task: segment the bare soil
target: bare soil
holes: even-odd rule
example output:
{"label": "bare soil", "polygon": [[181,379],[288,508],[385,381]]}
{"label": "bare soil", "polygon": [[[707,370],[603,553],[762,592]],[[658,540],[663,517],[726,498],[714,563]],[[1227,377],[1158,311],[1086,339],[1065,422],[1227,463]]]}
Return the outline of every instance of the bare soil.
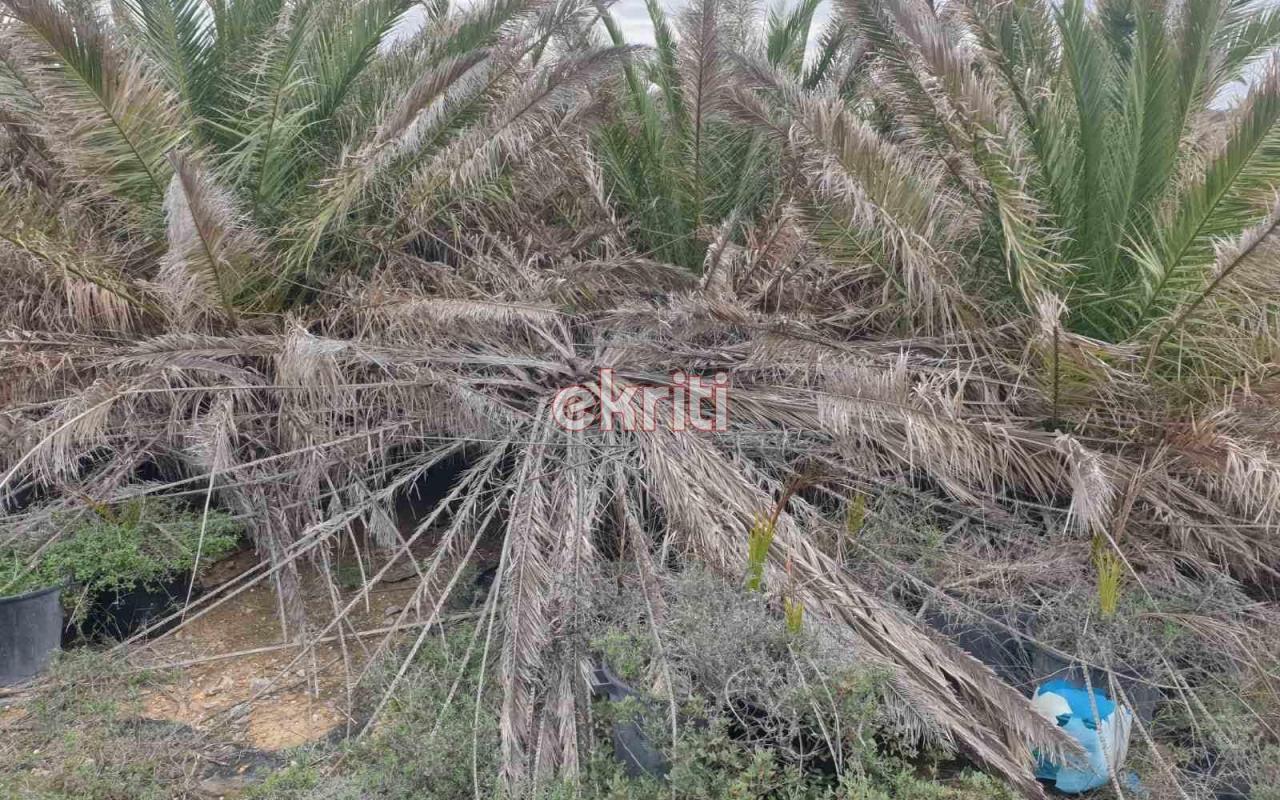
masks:
{"label": "bare soil", "polygon": [[[419,629],[412,625],[430,614],[431,604],[423,597],[414,605],[418,579],[408,559],[402,559],[347,616],[347,623],[331,631],[331,637],[342,639],[318,644],[299,660],[300,647],[284,638],[276,593],[267,580],[137,649],[130,659],[139,666],[171,670],[171,679],[148,691],[143,699],[143,717],[186,724],[197,730],[225,729],[227,724],[242,743],[259,750],[277,751],[347,732],[359,725],[352,717],[350,690],[392,626],[412,626],[394,636],[401,638]],[[332,586],[314,567],[306,567],[301,577],[309,631],[322,631],[358,592],[355,587]],[[253,567],[258,556],[245,550],[213,566],[201,579],[207,591],[212,591]],[[354,560],[339,568],[348,575],[358,574]]]}

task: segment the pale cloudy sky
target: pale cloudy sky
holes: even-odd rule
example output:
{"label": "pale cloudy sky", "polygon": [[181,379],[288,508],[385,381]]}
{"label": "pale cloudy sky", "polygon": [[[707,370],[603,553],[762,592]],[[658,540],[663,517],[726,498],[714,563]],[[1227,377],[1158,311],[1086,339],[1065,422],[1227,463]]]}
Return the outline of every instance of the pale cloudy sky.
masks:
{"label": "pale cloudy sky", "polygon": [[[616,0],[610,9],[622,27],[626,38],[632,44],[653,44],[653,33],[644,0]],[[831,13],[831,0],[823,0],[817,9],[811,30],[811,42],[819,36]],[[1243,85],[1229,87],[1216,98],[1213,105],[1220,108],[1225,108],[1239,101],[1245,94]],[[421,20],[421,11],[416,9],[407,15],[398,27],[400,33],[415,29]],[[668,20],[674,23],[674,16],[684,5],[687,0],[662,0],[668,15]],[[798,0],[758,0],[759,6],[764,9],[779,4],[784,7],[793,7]],[[456,4],[468,4],[473,0],[452,0]],[[1254,75],[1260,74],[1260,69],[1254,69]]]}
{"label": "pale cloudy sky", "polygon": [[[612,12],[622,28],[628,41],[639,44],[653,44],[652,27],[646,9],[644,0],[619,0],[612,7]],[[681,4],[670,0],[665,0],[669,15],[673,14],[680,8]]]}
{"label": "pale cloudy sky", "polygon": [[[628,41],[634,44],[653,44],[652,27],[646,9],[645,0],[618,0],[611,7],[612,12],[620,24]],[[830,13],[830,2],[823,2],[818,8],[812,29],[815,36],[820,33]],[[673,21],[674,16],[684,4],[684,0],[663,0],[669,19]],[[420,12],[416,11],[409,14],[400,26],[401,31],[414,29],[421,18]],[[795,6],[797,0],[761,0],[761,8],[768,8],[772,3],[781,2],[787,7]],[[455,3],[465,3],[469,0],[454,0]]]}
{"label": "pale cloudy sky", "polygon": [[[644,0],[618,0],[612,7],[612,12],[619,22],[629,42],[640,44],[653,44],[652,27],[646,9]],[[820,32],[830,13],[830,2],[823,2],[816,13],[812,29],[815,36]],[[670,20],[676,13],[684,5],[683,0],[663,0]],[[762,0],[760,8],[769,8],[779,0]],[[792,7],[796,4],[795,0],[781,0],[784,7]]]}

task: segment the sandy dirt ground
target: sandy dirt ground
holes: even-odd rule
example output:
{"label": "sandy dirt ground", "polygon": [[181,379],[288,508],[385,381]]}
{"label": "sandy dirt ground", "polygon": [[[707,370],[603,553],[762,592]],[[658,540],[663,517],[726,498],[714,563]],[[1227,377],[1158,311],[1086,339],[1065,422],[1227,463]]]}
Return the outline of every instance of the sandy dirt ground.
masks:
{"label": "sandy dirt ground", "polygon": [[[413,604],[418,581],[411,565],[403,558],[371,592],[367,601],[357,604],[341,627],[342,640],[322,642],[306,653],[283,639],[277,595],[267,580],[162,636],[136,647],[130,659],[137,665],[162,669],[171,677],[143,698],[144,717],[181,722],[200,730],[228,726],[245,745],[268,751],[285,749],[347,731],[360,723],[349,717],[349,688],[384,638],[386,628],[414,623],[428,616],[432,605],[424,599]],[[304,568],[301,578],[308,625],[313,632],[321,631],[356,594],[354,562],[346,562],[338,571],[334,590],[313,567]],[[254,565],[257,556],[244,551],[214,566],[200,578],[207,591],[215,591]],[[401,639],[418,627],[394,634]],[[356,633],[377,632],[363,637]]]}

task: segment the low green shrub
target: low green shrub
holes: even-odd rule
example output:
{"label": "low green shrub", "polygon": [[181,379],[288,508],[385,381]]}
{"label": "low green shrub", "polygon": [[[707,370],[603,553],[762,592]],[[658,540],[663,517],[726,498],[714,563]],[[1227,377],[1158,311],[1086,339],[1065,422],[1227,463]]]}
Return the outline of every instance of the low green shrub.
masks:
{"label": "low green shrub", "polygon": [[41,570],[32,570],[28,563],[28,559],[21,557],[18,553],[11,551],[7,553],[0,553],[0,597],[16,596],[47,587],[50,583],[43,574]]}
{"label": "low green shrub", "polygon": [[139,499],[128,502],[116,509],[98,512],[75,527],[70,534],[49,547],[42,560],[42,571],[52,578],[65,578],[78,585],[96,590],[126,591],[137,587],[154,588],[171,576],[194,568],[198,551],[203,562],[208,563],[230,553],[239,539],[239,527],[226,512],[210,511],[207,516],[164,501]]}
{"label": "low green shrub", "polygon": [[169,501],[152,498],[138,498],[113,507],[96,508],[69,524],[63,534],[35,557],[35,566],[31,566],[32,556],[14,551],[0,555],[0,594],[15,594],[51,585],[65,585],[77,595],[91,595],[106,591],[125,592],[136,588],[155,589],[174,576],[195,568],[198,552],[200,563],[209,564],[234,550],[239,539],[240,527],[226,512],[212,510],[205,515]]}

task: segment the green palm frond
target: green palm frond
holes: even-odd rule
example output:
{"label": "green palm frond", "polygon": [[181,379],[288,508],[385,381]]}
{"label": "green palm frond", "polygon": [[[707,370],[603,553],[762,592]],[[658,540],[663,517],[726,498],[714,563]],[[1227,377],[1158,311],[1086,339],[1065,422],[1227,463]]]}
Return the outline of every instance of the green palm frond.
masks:
{"label": "green palm frond", "polygon": [[20,24],[15,32],[27,47],[21,68],[48,112],[41,120],[46,138],[62,160],[93,185],[133,204],[144,215],[157,213],[171,174],[165,155],[189,134],[177,101],[143,59],[117,49],[97,18],[76,18],[49,0],[5,0],[4,7]]}
{"label": "green palm frond", "polygon": [[36,119],[42,108],[38,93],[21,65],[23,46],[12,30],[7,27],[0,27],[0,109],[10,113],[19,114],[28,119]]}
{"label": "green palm frond", "polygon": [[369,64],[379,46],[398,20],[415,4],[414,0],[362,0],[356,3],[336,2],[323,3],[316,13],[321,16],[307,42],[305,55],[303,92],[306,104],[310,107],[310,120],[314,123],[327,123],[342,105],[353,83]]}
{"label": "green palm frond", "polygon": [[1267,57],[1280,43],[1280,8],[1270,3],[1253,0],[1236,0],[1229,4],[1225,17],[1214,38],[1213,51],[1220,56],[1214,81],[1216,88],[1240,82],[1251,67]]}
{"label": "green palm frond", "polygon": [[1164,328],[1152,325],[1187,307],[1212,278],[1216,242],[1236,239],[1266,215],[1280,177],[1280,154],[1275,149],[1275,80],[1270,73],[1253,81],[1254,91],[1226,127],[1213,105],[1280,36],[1273,12],[1249,1],[1191,0],[1186,3],[1068,2],[967,0],[949,10],[950,29],[927,9],[903,0],[844,0],[843,16],[865,43],[878,84],[866,92],[882,111],[888,133],[920,144],[988,214],[983,231],[998,231],[1008,276],[1003,288],[1034,309],[1042,292],[1056,293],[1066,302],[1068,326],[1085,335],[1122,343]]}
{"label": "green palm frond", "polygon": [[785,69],[794,76],[798,76],[804,65],[812,22],[820,0],[801,0],[796,6],[790,9],[780,6],[771,8],[766,19],[765,35],[765,48],[767,60],[772,66]]}
{"label": "green palm frond", "polygon": [[[687,88],[682,71],[689,66],[683,40],[678,42],[668,23],[665,11],[658,0],[646,0],[646,6],[655,32],[656,56],[646,65],[647,81],[638,68],[623,76],[628,82],[628,115],[599,129],[596,146],[613,196],[631,222],[634,240],[644,253],[695,270],[702,264],[702,248],[695,236],[706,195],[703,170],[711,168],[701,159],[708,151],[685,137],[694,135],[693,116],[686,104]],[[651,97],[647,83],[656,87],[657,98]],[[714,29],[714,9],[708,20]],[[688,23],[690,11],[680,22]],[[621,42],[620,31],[613,41]]]}
{"label": "green palm frond", "polygon": [[1239,280],[1253,262],[1274,259],[1277,254],[1269,246],[1280,227],[1280,202],[1258,224],[1243,232],[1237,240],[1227,245],[1219,246],[1211,274],[1206,274],[1204,286],[1187,297],[1153,338],[1148,348],[1147,366],[1148,370],[1159,355],[1163,344],[1179,331],[1205,305],[1217,300],[1229,290],[1235,288],[1252,295],[1251,302],[1269,303],[1277,288],[1273,270],[1265,267],[1261,270],[1262,280]]}
{"label": "green palm frond", "polygon": [[801,85],[806,91],[815,89],[826,81],[838,63],[841,54],[849,40],[849,25],[838,19],[831,19],[823,29],[816,44],[816,51],[809,64],[805,67]]}
{"label": "green palm frond", "polygon": [[1076,197],[1070,206],[1072,216],[1059,222],[1072,231],[1075,239],[1091,257],[1107,250],[1107,240],[1113,237],[1111,207],[1115,202],[1111,186],[1113,158],[1125,148],[1112,146],[1113,137],[1118,135],[1114,105],[1121,91],[1114,83],[1116,71],[1109,68],[1109,60],[1114,58],[1092,20],[1085,12],[1085,0],[1068,0],[1057,15],[1063,46],[1063,65],[1069,77],[1068,85],[1075,100],[1079,155]]}
{"label": "green palm frond", "polygon": [[1213,100],[1218,88],[1214,81],[1215,76],[1211,66],[1218,55],[1213,52],[1216,31],[1220,29],[1229,0],[1188,0],[1179,7],[1180,14],[1175,19],[1175,71],[1177,75],[1177,90],[1174,95],[1175,119],[1180,130],[1193,115]]}
{"label": "green palm frond", "polygon": [[659,88],[664,99],[669,122],[675,131],[681,131],[685,124],[685,112],[682,87],[678,70],[678,61],[679,57],[675,35],[671,28],[660,0],[645,0],[646,8],[654,33],[657,58],[652,73],[652,80]]}
{"label": "green palm frond", "polygon": [[[1128,80],[1124,107],[1125,127],[1131,152],[1127,160],[1129,167],[1127,213],[1118,213],[1114,223],[1126,225],[1128,231],[1148,229],[1167,188],[1178,159],[1178,150],[1183,131],[1169,98],[1175,90],[1174,58],[1162,18],[1157,13],[1145,12],[1138,17],[1134,63]],[[1122,246],[1125,242],[1112,240],[1112,247]],[[1117,212],[1127,211],[1123,206]]]}
{"label": "green palm frond", "polygon": [[232,141],[228,148],[227,170],[236,175],[236,183],[247,188],[253,214],[277,209],[295,190],[300,172],[299,164],[305,152],[299,143],[314,108],[302,99],[307,80],[303,72],[303,55],[310,36],[311,2],[303,2],[279,18],[261,43],[257,64],[250,75],[235,82],[229,96],[237,110],[228,120]]}
{"label": "green palm frond", "polygon": [[209,0],[208,4],[216,34],[214,44],[218,53],[217,63],[224,68],[244,65],[248,57],[269,33],[289,4],[288,0]]}
{"label": "green palm frond", "polygon": [[[623,73],[627,86],[627,92],[635,112],[642,117],[646,114],[646,110],[651,103],[648,94],[641,85],[641,76],[635,64],[629,63],[623,66]],[[611,43],[619,47],[627,44],[624,34],[616,19],[609,9],[602,2],[596,2],[595,6]]]}
{"label": "green palm frond", "polygon": [[1255,88],[1232,119],[1228,140],[1211,159],[1200,176],[1178,194],[1167,219],[1138,247],[1137,258],[1142,271],[1130,301],[1135,325],[1142,326],[1182,305],[1200,286],[1215,257],[1215,242],[1237,236],[1267,214],[1275,188],[1280,186],[1280,64],[1274,63],[1265,79]]}
{"label": "green palm frond", "polygon": [[[453,127],[447,122],[459,106],[482,95],[484,79],[460,86],[473,71],[485,72],[482,64],[489,56],[488,51],[476,49],[462,56],[447,59],[424,73],[399,104],[390,107],[368,141],[343,157],[342,163],[322,182],[325,188],[310,199],[302,230],[288,260],[295,269],[303,271],[325,235],[348,215],[369,187],[393,169],[402,175],[421,154],[434,152]],[[429,109],[434,112],[434,117],[414,127]]]}
{"label": "green palm frond", "polygon": [[215,37],[214,16],[203,0],[119,0],[131,23],[127,29],[138,31],[142,50],[157,67],[175,93],[186,103],[189,115],[206,118],[212,111],[214,95],[220,75],[215,67]]}
{"label": "green palm frond", "polygon": [[1072,94],[1061,90],[1062,58],[1054,9],[1040,3],[1012,3],[971,0],[965,6],[965,16],[986,61],[994,67],[990,74],[1013,103],[1020,126],[1025,132],[1028,146],[1039,168],[1036,176],[1037,192],[1060,226],[1073,214],[1079,179],[1076,104]]}
{"label": "green palm frond", "polygon": [[475,48],[491,46],[497,39],[508,33],[513,26],[545,4],[547,0],[488,0],[474,5],[468,10],[453,18],[445,29],[428,29],[433,41],[429,49],[432,59],[436,60],[463,55]]}

